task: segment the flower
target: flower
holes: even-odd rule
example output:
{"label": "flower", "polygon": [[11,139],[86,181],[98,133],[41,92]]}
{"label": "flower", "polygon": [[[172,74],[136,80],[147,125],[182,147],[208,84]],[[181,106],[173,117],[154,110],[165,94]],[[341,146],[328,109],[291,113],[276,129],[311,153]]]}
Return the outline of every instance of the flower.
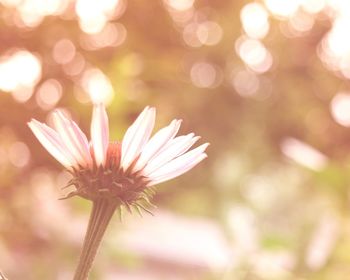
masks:
{"label": "flower", "polygon": [[122,210],[121,206],[125,206],[130,211],[135,208],[140,214],[142,209],[149,212],[150,203],[149,199],[153,194],[152,186],[179,176],[192,168],[207,157],[205,150],[209,144],[205,143],[191,150],[190,149],[199,138],[192,133],[176,137],[181,124],[180,120],[173,120],[170,124],[151,136],[155,121],[155,109],[147,106],[127,130],[121,143],[115,142],[109,143],[109,131],[108,118],[105,108],[102,104],[94,105],[91,127],[91,142],[75,123],[58,110],[53,115],[54,129],[36,120],[32,119],[28,124],[34,134],[47,151],[73,174],[73,178],[68,185],[73,185],[77,188],[66,197],[77,195],[92,201],[92,210],[81,254],[74,278],[76,280],[83,280],[88,279],[88,275],[100,244],[109,223],[116,209]]}
{"label": "flower", "polygon": [[174,178],[188,171],[207,157],[206,150],[208,143],[203,144],[194,149],[190,150],[200,137],[196,136],[192,133],[185,135],[177,136],[182,120],[174,120],[167,126],[161,129],[151,137],[155,121],[156,112],[155,108],[146,107],[131,126],[127,130],[121,143],[115,142],[109,142],[109,130],[108,117],[104,105],[98,104],[94,106],[91,125],[91,138],[90,142],[75,122],[66,117],[61,111],[57,110],[53,113],[54,129],[32,118],[28,124],[34,134],[48,152],[74,175],[69,184],[77,188],[67,196],[78,195],[93,201],[99,198],[116,200],[128,207],[137,205],[144,209],[142,202],[148,202],[148,198],[152,192],[150,187],[160,183]]}

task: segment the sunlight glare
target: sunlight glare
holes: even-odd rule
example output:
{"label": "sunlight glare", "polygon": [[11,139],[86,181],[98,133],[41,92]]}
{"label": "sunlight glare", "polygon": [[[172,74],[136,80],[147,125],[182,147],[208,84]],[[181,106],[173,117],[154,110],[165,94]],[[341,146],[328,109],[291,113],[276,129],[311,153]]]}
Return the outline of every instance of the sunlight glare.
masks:
{"label": "sunlight glare", "polygon": [[264,38],[268,34],[269,28],[268,14],[265,8],[261,4],[257,3],[249,3],[242,8],[240,15],[241,20],[243,28],[246,33],[249,37],[259,39]]}
{"label": "sunlight glare", "polygon": [[120,45],[124,43],[126,39],[127,35],[127,31],[124,25],[120,23],[107,23],[101,31],[97,33],[93,34],[86,34],[86,36],[82,37],[81,43],[84,48],[88,50],[95,50],[108,47],[115,47]]}
{"label": "sunlight glare", "polygon": [[24,50],[20,50],[9,56],[3,56],[0,60],[0,89],[4,91],[10,92],[20,88],[31,88],[35,86],[41,77],[41,63],[39,59],[31,53]]}
{"label": "sunlight glare", "polygon": [[166,0],[166,2],[168,5],[170,7],[175,10],[179,11],[183,11],[188,10],[192,8],[194,3],[194,0]]}
{"label": "sunlight glare", "polygon": [[265,47],[259,40],[243,38],[239,38],[236,42],[236,50],[241,58],[250,68],[256,72],[261,73],[268,71],[271,67],[273,62],[272,57],[268,50]]}
{"label": "sunlight glare", "polygon": [[108,21],[121,15],[124,11],[124,3],[120,0],[109,0],[91,1],[87,2],[83,0],[77,0],[76,5],[76,12],[78,16],[80,28],[86,33],[91,34],[95,34],[101,32],[105,26]]}
{"label": "sunlight glare", "polygon": [[[69,3],[69,0],[24,0],[17,3],[17,1],[10,3],[11,1],[8,0],[4,1],[0,1],[1,3],[6,2],[6,3],[15,6],[23,23],[28,27],[35,27],[41,23],[46,16],[62,14],[66,9]],[[12,4],[16,3],[15,5]]]}
{"label": "sunlight glare", "polygon": [[331,112],[332,116],[337,123],[341,125],[346,127],[350,127],[350,93],[346,92],[341,92],[334,96],[334,97],[331,102]]}
{"label": "sunlight glare", "polygon": [[111,83],[106,75],[104,75],[102,71],[96,68],[92,69],[85,71],[82,80],[82,85],[84,89],[89,95],[93,103],[103,103],[108,104],[113,100],[114,91]]}
{"label": "sunlight glare", "polygon": [[298,9],[300,5],[300,0],[264,0],[265,4],[270,12],[274,15],[281,18],[287,18],[293,16],[294,14]]}
{"label": "sunlight glare", "polygon": [[306,11],[306,12],[315,14],[320,12],[325,8],[326,4],[326,0],[303,0],[301,4],[303,9]]}
{"label": "sunlight glare", "polygon": [[28,101],[32,96],[34,92],[34,90],[31,86],[30,88],[26,87],[18,87],[20,88],[16,88],[12,93],[12,96],[16,101],[20,103],[24,103]]}

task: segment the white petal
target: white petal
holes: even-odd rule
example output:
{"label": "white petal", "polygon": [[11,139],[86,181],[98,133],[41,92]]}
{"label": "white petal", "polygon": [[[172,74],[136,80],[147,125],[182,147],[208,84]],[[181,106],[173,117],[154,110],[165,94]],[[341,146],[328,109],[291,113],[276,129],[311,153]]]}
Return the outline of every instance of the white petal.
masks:
{"label": "white petal", "polygon": [[92,162],[87,140],[85,135],[74,122],[68,119],[64,116],[62,112],[56,111],[53,115],[53,119],[55,127],[61,138],[66,147],[74,157],[79,164],[85,167],[90,165]]}
{"label": "white petal", "polygon": [[83,150],[84,158],[85,158],[87,163],[89,164],[92,163],[92,159],[90,151],[90,145],[88,140],[86,136],[75,122],[71,121],[72,129],[73,129],[78,141],[79,141],[81,149]]}
{"label": "white petal", "polygon": [[122,149],[125,152],[122,152],[122,154],[126,154],[126,152],[129,148],[129,146],[136,132],[136,128],[137,128],[148,113],[150,107],[147,106],[139,115],[132,125],[128,128],[123,138]]}
{"label": "white petal", "polygon": [[152,173],[148,176],[151,181],[151,184],[155,184],[161,182],[174,178],[188,171],[205,158],[208,156],[204,152],[207,147],[210,144],[206,143],[180,156],[169,162]]}
{"label": "white petal", "polygon": [[195,135],[192,133],[185,136],[180,136],[173,139],[167,143],[161,151],[153,158],[147,164],[143,171],[143,175],[147,176],[163,165],[186,152],[200,137],[192,137]]}
{"label": "white petal", "polygon": [[191,163],[191,161],[204,152],[209,145],[209,143],[205,143],[178,157],[177,157],[166,164],[153,171],[148,177],[152,177],[153,178],[161,176],[178,168],[180,168],[185,165]]}
{"label": "white petal", "polygon": [[[162,152],[167,150],[168,148],[173,146],[174,145],[178,145],[176,144],[185,140],[183,139],[187,139],[194,138],[195,134],[193,133],[188,133],[190,134],[178,136],[172,139],[166,143],[155,156],[153,159],[158,156],[158,154],[162,153]],[[200,139],[200,137],[199,136],[195,136],[196,140]]]}
{"label": "white petal", "polygon": [[135,159],[140,153],[149,139],[153,129],[155,120],[155,109],[153,108],[146,107],[131,126],[130,126],[125,135],[122,142],[122,156],[121,163],[124,170],[126,170]]}
{"label": "white petal", "polygon": [[181,120],[173,120],[168,126],[163,128],[156,133],[145,146],[137,163],[135,166],[134,171],[141,170],[146,165],[148,161],[152,159],[170,140],[174,138],[177,133],[179,129],[181,124]]}
{"label": "white petal", "polygon": [[28,125],[36,137],[46,150],[58,161],[67,168],[73,167],[77,166],[77,163],[66,149],[58,133],[49,127],[33,119],[28,124]]}
{"label": "white petal", "polygon": [[104,106],[102,103],[94,106],[92,119],[91,126],[91,140],[94,153],[95,161],[98,166],[105,165],[106,159],[106,155],[109,143],[109,130],[108,117]]}

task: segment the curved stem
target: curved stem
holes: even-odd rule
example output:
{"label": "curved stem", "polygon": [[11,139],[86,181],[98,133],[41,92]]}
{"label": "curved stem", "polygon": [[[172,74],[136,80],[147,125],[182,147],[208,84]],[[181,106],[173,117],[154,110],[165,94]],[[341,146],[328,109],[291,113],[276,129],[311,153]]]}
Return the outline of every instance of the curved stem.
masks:
{"label": "curved stem", "polygon": [[75,273],[74,280],[87,280],[89,272],[91,268],[101,242],[108,225],[119,203],[103,198],[101,198],[93,201],[93,206],[83,246],[78,266]]}

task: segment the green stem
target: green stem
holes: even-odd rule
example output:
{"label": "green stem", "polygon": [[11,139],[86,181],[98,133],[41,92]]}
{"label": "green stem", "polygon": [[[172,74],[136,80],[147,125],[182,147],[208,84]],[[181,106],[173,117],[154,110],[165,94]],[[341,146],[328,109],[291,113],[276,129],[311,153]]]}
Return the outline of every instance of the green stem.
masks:
{"label": "green stem", "polygon": [[119,203],[103,198],[101,198],[93,201],[93,206],[83,246],[78,266],[75,273],[74,280],[87,280],[89,272],[91,268],[101,242],[108,225]]}

